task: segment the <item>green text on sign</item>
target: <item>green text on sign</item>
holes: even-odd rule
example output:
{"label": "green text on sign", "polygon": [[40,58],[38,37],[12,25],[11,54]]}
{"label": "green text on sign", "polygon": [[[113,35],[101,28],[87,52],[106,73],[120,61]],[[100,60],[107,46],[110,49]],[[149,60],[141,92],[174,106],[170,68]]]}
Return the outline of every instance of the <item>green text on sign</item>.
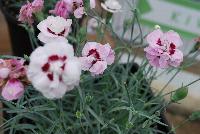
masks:
{"label": "green text on sign", "polygon": [[138,5],[141,15],[141,19],[143,24],[145,25],[152,26],[152,27],[157,24],[161,26],[162,28],[167,29],[173,29],[180,33],[183,36],[187,38],[194,38],[198,36],[200,36],[200,2],[194,2],[187,0],[138,0]]}

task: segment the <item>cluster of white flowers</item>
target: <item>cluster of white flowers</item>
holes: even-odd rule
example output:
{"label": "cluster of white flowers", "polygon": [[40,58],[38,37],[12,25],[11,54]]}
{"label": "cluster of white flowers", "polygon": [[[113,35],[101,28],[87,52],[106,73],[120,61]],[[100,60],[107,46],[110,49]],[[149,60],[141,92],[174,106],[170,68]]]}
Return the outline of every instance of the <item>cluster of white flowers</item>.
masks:
{"label": "cluster of white flowers", "polygon": [[72,90],[79,83],[81,72],[81,68],[80,63],[78,58],[74,56],[74,50],[71,44],[69,44],[65,37],[67,36],[70,30],[72,22],[69,18],[68,20],[58,16],[56,17],[50,16],[38,24],[38,28],[41,32],[39,33],[38,38],[41,42],[45,43],[44,46],[39,47],[31,54],[30,58],[30,62],[27,74],[28,78],[32,83],[35,88],[43,94],[46,98],[53,99],[60,98],[68,91]]}
{"label": "cluster of white flowers", "polygon": [[[29,80],[37,90],[41,92],[44,96],[50,99],[55,99],[63,97],[66,92],[72,90],[75,86],[79,84],[81,74],[81,70],[90,71],[92,75],[97,75],[102,74],[107,67],[107,65],[111,65],[114,61],[115,57],[115,54],[109,44],[103,45],[99,43],[94,42],[86,43],[86,44],[83,50],[83,55],[79,58],[74,56],[74,50],[71,44],[69,44],[66,38],[71,30],[72,20],[70,19],[66,19],[62,17],[58,16],[54,17],[55,16],[50,16],[38,24],[37,27],[40,31],[38,38],[45,45],[40,47],[39,47],[31,54],[30,59],[30,63],[27,72],[27,76]],[[115,0],[107,0],[106,2],[101,4],[104,9],[112,13],[117,12],[121,9],[120,4]],[[95,19],[91,20],[89,25],[93,28],[97,28],[98,24]],[[95,1],[91,0],[91,8],[95,7]]]}

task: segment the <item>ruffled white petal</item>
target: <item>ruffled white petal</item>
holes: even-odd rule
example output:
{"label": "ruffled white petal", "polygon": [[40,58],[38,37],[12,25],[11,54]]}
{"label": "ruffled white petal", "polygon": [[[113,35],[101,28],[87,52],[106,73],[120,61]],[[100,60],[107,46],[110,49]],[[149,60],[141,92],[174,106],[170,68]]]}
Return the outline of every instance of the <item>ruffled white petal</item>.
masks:
{"label": "ruffled white petal", "polygon": [[[30,63],[28,67],[27,75],[28,79],[32,82],[32,85],[46,97],[50,99],[54,99],[61,98],[65,93],[66,92],[71,90],[77,85],[78,85],[80,79],[81,71],[80,63],[78,58],[74,57],[74,51],[72,46],[65,41],[66,42],[55,42],[47,43],[45,46],[37,48],[31,55],[30,58]],[[60,58],[58,59],[52,61],[51,62],[50,57],[55,56],[56,56]],[[46,67],[44,66],[48,64],[49,65],[45,68]],[[65,57],[64,59],[62,58]]]}

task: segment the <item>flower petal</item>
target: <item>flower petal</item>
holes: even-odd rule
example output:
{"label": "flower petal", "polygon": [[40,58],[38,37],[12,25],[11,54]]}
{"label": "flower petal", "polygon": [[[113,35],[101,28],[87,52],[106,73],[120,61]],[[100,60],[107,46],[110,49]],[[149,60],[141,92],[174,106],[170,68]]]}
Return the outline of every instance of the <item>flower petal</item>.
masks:
{"label": "flower petal", "polygon": [[2,96],[5,100],[10,101],[18,99],[24,94],[24,88],[23,84],[19,81],[15,79],[12,79],[8,81],[2,91]]}
{"label": "flower petal", "polygon": [[171,42],[171,43],[175,44],[177,48],[183,45],[183,43],[178,33],[175,32],[171,30],[172,31],[169,31],[164,34],[164,38]]}
{"label": "flower petal", "polygon": [[96,0],[90,0],[90,7],[91,9],[95,8],[96,4]]}
{"label": "flower petal", "polygon": [[10,72],[10,69],[8,68],[0,68],[0,79],[3,78],[1,79],[6,79],[8,76]]}
{"label": "flower petal", "polygon": [[157,44],[157,42],[159,39],[160,38],[163,36],[163,32],[159,29],[157,29],[155,30],[149,34],[148,35],[146,38],[148,43],[149,43],[150,47],[152,44],[152,46]]}
{"label": "flower petal", "polygon": [[93,74],[91,75],[96,75],[103,74],[103,73],[107,67],[107,62],[103,61],[97,61],[90,69],[89,71]]}
{"label": "flower petal", "polygon": [[74,11],[74,15],[77,19],[82,18],[82,17],[84,14],[84,7],[80,7]]}

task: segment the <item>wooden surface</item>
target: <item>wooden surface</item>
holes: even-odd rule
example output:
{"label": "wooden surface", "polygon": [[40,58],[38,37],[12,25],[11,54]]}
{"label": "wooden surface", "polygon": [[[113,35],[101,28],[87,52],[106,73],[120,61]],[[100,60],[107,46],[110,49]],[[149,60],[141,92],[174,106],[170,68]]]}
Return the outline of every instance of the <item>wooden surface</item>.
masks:
{"label": "wooden surface", "polygon": [[[9,37],[8,33],[7,26],[3,17],[0,11],[0,54],[11,54],[11,50],[10,45]],[[186,125],[177,130],[177,134],[200,134],[200,122],[191,122],[193,123],[189,123]],[[172,126],[175,126],[185,119],[185,117],[178,115],[173,114],[169,112],[167,112],[166,116],[170,123],[174,125]],[[1,125],[1,120],[0,123]]]}
{"label": "wooden surface", "polygon": [[9,53],[10,54],[11,53],[10,42],[8,32],[6,23],[1,12],[0,13],[0,54],[8,54]]}
{"label": "wooden surface", "polygon": [[[182,126],[176,130],[176,134],[200,134],[200,121],[192,121],[194,122],[190,122]],[[184,117],[180,115],[175,114],[170,112],[167,112],[166,116],[170,124],[175,127],[181,123],[185,120],[186,120],[186,117]]]}

